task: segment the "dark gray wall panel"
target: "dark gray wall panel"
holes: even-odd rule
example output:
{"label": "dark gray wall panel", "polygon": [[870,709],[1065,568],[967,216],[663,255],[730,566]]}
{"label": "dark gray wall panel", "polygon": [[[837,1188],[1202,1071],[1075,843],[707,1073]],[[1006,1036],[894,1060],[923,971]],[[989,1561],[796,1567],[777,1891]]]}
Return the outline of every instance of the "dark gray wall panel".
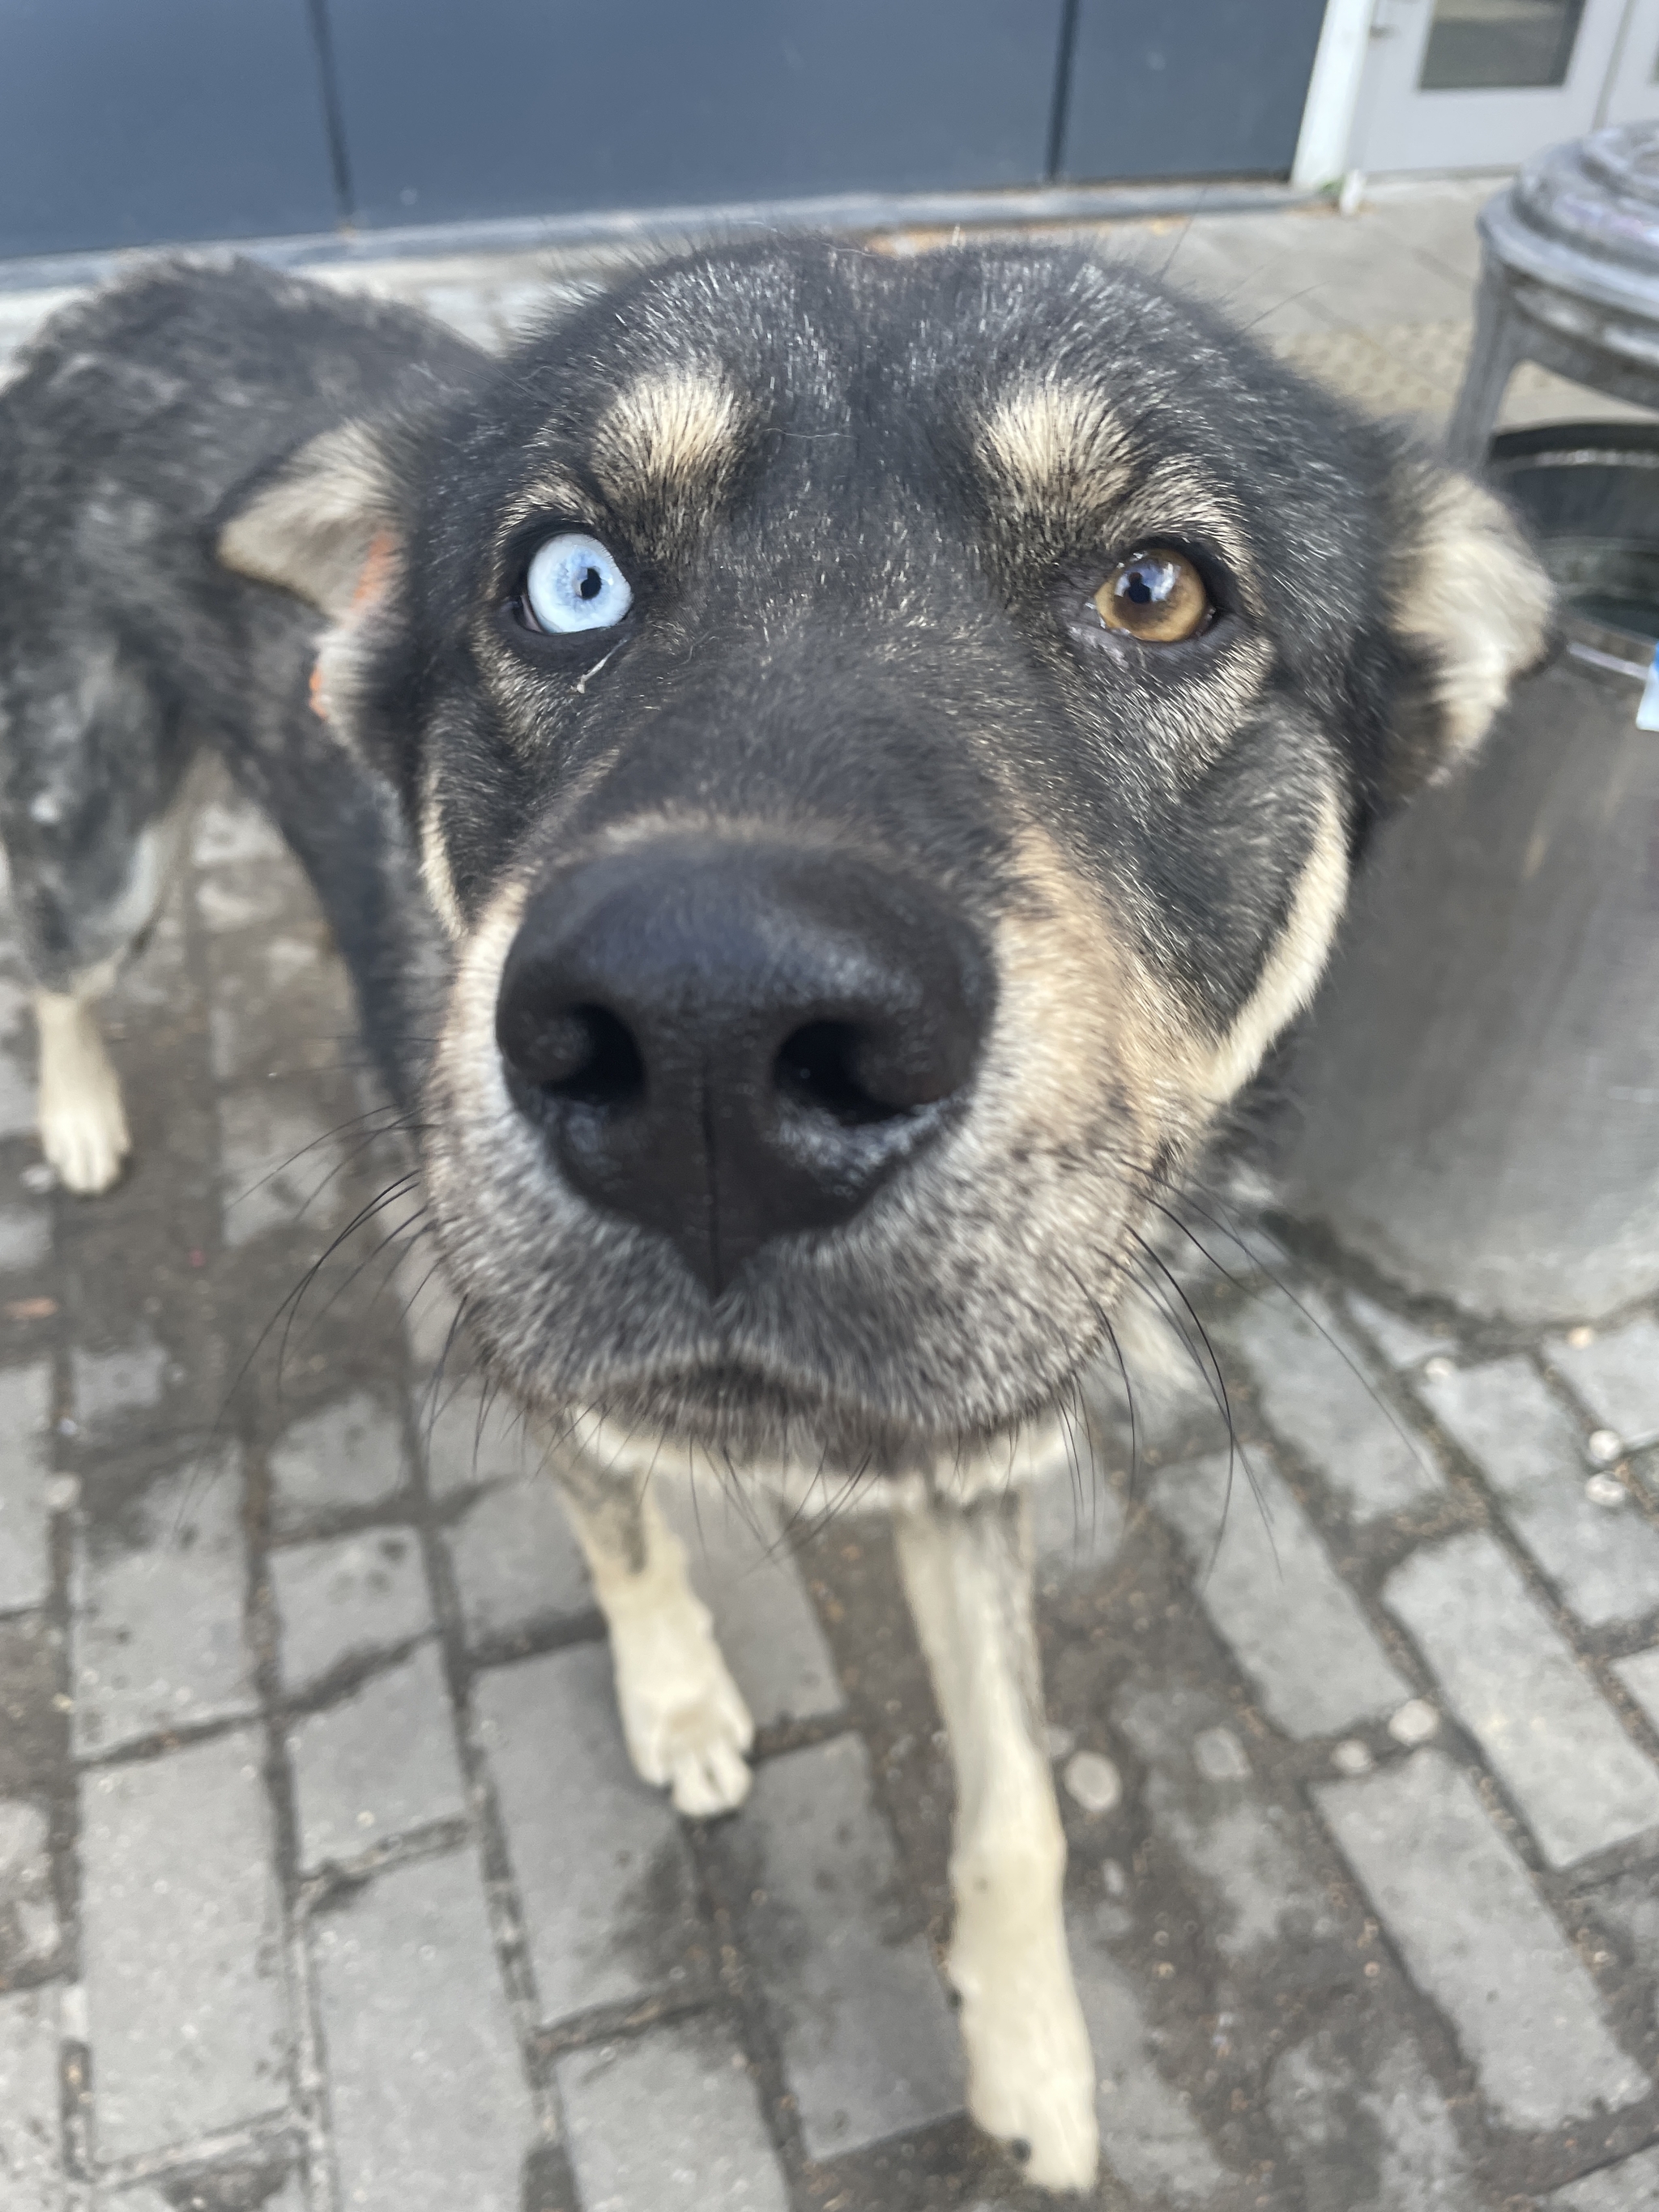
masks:
{"label": "dark gray wall panel", "polygon": [[346,138],[359,220],[370,223],[447,221],[578,210],[1032,182],[1043,173],[1062,0],[330,0]]}
{"label": "dark gray wall panel", "polygon": [[0,0],[0,256],[154,242],[329,229],[338,220],[315,58],[304,0]]}
{"label": "dark gray wall panel", "polygon": [[1089,0],[1080,2],[1060,173],[1073,180],[1288,173],[1292,160],[1325,0]]}

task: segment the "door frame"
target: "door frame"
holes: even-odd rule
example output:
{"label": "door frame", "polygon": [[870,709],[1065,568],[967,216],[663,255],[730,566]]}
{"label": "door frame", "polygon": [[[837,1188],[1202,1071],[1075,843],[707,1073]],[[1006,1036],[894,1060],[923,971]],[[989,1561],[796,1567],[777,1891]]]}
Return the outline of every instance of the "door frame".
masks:
{"label": "door frame", "polygon": [[1630,0],[1617,53],[1603,94],[1597,125],[1659,119],[1659,0]]}

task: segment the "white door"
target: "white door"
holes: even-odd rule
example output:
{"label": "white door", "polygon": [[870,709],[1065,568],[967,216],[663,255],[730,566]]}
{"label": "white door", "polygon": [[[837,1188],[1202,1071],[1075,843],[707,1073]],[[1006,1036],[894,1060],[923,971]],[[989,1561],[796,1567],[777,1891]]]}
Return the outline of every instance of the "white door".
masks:
{"label": "white door", "polygon": [[1366,171],[1510,167],[1549,144],[1583,135],[1607,119],[1623,120],[1659,112],[1651,73],[1659,44],[1659,0],[1376,0],[1350,165]]}

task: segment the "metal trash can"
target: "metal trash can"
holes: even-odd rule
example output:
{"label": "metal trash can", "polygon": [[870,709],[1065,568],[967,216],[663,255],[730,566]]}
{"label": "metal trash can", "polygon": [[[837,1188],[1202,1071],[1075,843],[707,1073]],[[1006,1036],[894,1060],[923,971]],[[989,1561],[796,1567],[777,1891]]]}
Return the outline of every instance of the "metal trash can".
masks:
{"label": "metal trash can", "polygon": [[1499,436],[1491,448],[1490,477],[1528,520],[1565,598],[1565,648],[1549,668],[1523,683],[1472,773],[1424,797],[1385,829],[1361,880],[1339,955],[1290,1066],[1296,1115],[1278,1163],[1285,1203],[1409,1289],[1521,1322],[1596,1318],[1659,1286],[1659,737],[1634,720],[1659,631],[1659,425],[1556,425]]}
{"label": "metal trash can", "polygon": [[1631,403],[1659,408],[1659,123],[1616,125],[1540,153],[1483,207],[1479,221],[1483,258],[1474,342],[1446,440],[1449,455],[1465,465],[1475,465],[1485,453],[1511,373],[1525,359]]}

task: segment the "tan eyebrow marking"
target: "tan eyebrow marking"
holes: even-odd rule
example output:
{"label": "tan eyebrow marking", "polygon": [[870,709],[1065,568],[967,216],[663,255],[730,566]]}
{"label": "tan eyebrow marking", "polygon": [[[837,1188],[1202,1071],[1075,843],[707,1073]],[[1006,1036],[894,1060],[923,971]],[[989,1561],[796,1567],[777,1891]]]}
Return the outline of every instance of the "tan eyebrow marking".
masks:
{"label": "tan eyebrow marking", "polygon": [[618,394],[597,426],[592,454],[594,472],[609,497],[621,508],[684,524],[717,492],[738,461],[744,413],[725,380],[703,370],[690,369],[645,376]]}
{"label": "tan eyebrow marking", "polygon": [[1073,546],[1103,529],[1120,544],[1202,536],[1212,541],[1234,570],[1248,611],[1260,612],[1260,598],[1243,522],[1230,499],[1178,453],[1156,462],[1137,447],[1107,394],[1088,384],[1067,383],[1051,375],[1029,377],[1000,399],[981,425],[978,454],[1005,514],[1029,548]]}
{"label": "tan eyebrow marking", "polygon": [[999,399],[981,426],[978,446],[982,464],[1007,502],[1019,514],[1070,514],[1098,510],[1121,495],[1133,478],[1130,439],[1106,398],[1098,390],[1046,377],[1030,377]]}

